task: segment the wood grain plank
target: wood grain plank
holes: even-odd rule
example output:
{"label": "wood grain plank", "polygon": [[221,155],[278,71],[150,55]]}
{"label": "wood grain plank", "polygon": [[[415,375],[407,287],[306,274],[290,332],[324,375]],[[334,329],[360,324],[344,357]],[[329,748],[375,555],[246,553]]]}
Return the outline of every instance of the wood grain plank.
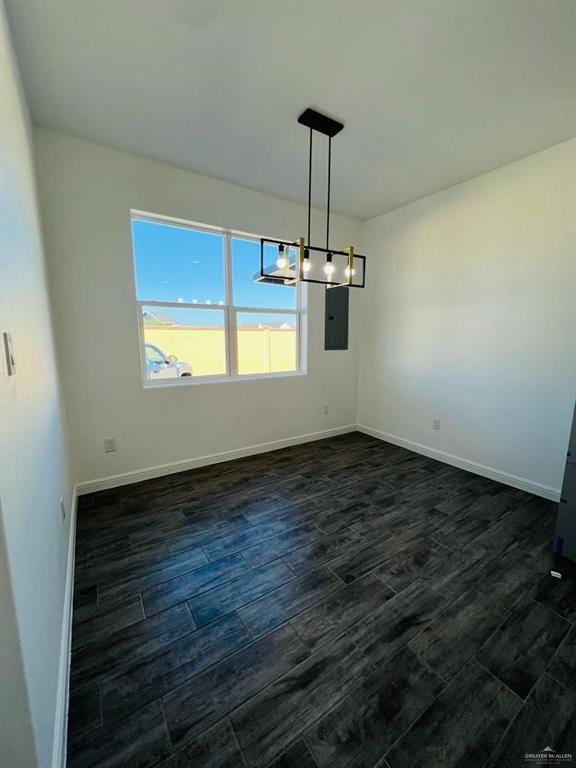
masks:
{"label": "wood grain plank", "polygon": [[385,757],[392,768],[454,768],[461,765],[470,768],[482,768],[520,708],[522,701],[472,659],[449,684]]}
{"label": "wood grain plank", "polygon": [[237,707],[295,666],[309,654],[306,646],[289,626],[283,626],[196,676],[163,697],[163,701],[172,743],[177,750],[196,738],[205,730],[226,716]]}
{"label": "wood grain plank", "polygon": [[545,607],[529,599],[525,599],[479,650],[476,657],[478,661],[516,693],[525,698],[553,657],[560,644],[570,629],[570,624],[565,620]]}
{"label": "wood grain plank", "polygon": [[352,689],[343,701],[322,718],[305,733],[306,739],[319,768],[371,768],[379,762],[397,739],[431,703],[444,687],[444,682],[421,664],[412,652],[406,649],[389,662]]}
{"label": "wood grain plank", "polygon": [[249,630],[255,636],[262,634],[281,624],[320,600],[324,597],[342,586],[342,582],[330,571],[325,568],[321,568],[291,581],[244,607],[239,609],[238,614]]}

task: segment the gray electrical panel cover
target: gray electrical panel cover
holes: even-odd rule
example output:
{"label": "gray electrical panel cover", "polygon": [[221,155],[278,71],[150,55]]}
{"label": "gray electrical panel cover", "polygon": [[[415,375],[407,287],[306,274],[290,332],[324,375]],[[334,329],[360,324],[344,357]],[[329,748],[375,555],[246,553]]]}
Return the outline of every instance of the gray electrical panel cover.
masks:
{"label": "gray electrical panel cover", "polygon": [[325,350],[348,350],[349,303],[349,287],[334,287],[325,290]]}

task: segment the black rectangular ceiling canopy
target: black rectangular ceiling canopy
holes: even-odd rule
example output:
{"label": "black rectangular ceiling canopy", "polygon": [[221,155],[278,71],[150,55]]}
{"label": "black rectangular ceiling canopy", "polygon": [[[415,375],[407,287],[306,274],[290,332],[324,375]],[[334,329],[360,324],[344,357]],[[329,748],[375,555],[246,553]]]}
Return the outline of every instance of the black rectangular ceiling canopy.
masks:
{"label": "black rectangular ceiling canopy", "polygon": [[331,138],[338,134],[344,128],[343,124],[308,107],[298,118],[298,123],[302,124]]}

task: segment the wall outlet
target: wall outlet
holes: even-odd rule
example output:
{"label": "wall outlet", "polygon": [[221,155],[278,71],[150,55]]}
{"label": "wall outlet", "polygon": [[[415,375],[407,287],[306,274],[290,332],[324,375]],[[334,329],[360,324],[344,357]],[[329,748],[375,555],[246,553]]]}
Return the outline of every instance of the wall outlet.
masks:
{"label": "wall outlet", "polygon": [[441,423],[439,418],[434,418],[432,422],[432,426],[433,430],[440,430],[441,427]]}
{"label": "wall outlet", "polygon": [[116,443],[114,438],[109,438],[111,439],[105,439],[104,442],[104,450],[106,453],[115,452],[116,450]]}
{"label": "wall outlet", "polygon": [[325,404],[323,407],[323,415],[328,415],[329,413],[329,405]]}
{"label": "wall outlet", "polygon": [[63,496],[60,499],[60,508],[63,521],[64,520],[66,519],[66,509]]}

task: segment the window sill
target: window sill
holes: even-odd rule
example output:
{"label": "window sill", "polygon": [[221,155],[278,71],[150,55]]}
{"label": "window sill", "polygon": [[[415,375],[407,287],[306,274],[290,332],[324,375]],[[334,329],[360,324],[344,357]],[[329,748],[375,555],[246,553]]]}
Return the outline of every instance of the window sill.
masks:
{"label": "window sill", "polygon": [[291,372],[281,372],[273,374],[249,374],[231,377],[227,376],[215,377],[182,377],[178,378],[143,382],[143,389],[160,389],[176,387],[181,387],[227,383],[238,383],[252,381],[266,381],[307,376],[307,371],[295,371]]}

